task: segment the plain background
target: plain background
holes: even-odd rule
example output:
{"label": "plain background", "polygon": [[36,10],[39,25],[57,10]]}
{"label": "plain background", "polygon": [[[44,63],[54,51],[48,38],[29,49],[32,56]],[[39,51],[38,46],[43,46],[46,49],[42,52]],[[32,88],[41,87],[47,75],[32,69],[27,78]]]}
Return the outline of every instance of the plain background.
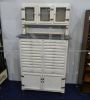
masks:
{"label": "plain background", "polygon": [[79,66],[79,58],[81,45],[83,32],[84,18],[85,14],[85,10],[86,10],[90,9],[90,0],[1,0],[0,5],[0,14],[2,22],[2,31],[3,35],[4,45],[5,56],[7,60],[8,69],[9,73],[9,79],[12,80],[20,80],[20,68],[19,51],[19,42],[17,37],[16,36],[22,33],[21,15],[21,6],[23,2],[36,3],[40,4],[38,3],[70,3],[71,5],[70,25],[70,32],[69,34],[72,39],[69,42],[69,51],[68,56],[67,71],[66,82],[69,83],[77,83],[78,72]]}

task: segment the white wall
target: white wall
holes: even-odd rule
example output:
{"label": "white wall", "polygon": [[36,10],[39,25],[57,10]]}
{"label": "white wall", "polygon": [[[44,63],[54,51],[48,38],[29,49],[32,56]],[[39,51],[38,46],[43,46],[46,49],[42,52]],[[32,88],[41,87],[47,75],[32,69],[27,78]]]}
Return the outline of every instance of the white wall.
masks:
{"label": "white wall", "polygon": [[85,11],[86,9],[90,9],[90,0],[48,0],[50,1],[46,0],[1,0],[1,12],[2,26],[3,36],[4,42],[5,56],[7,60],[8,67],[9,73],[9,79],[12,80],[20,80],[20,70],[19,53],[19,48],[17,35],[21,34],[21,29],[22,31],[21,24],[21,14],[20,9],[23,2],[27,2],[34,3],[32,2],[41,3],[39,2],[46,3],[50,3],[48,2],[55,3],[59,3],[61,2],[70,3],[72,7],[71,12],[70,29],[70,35],[72,39],[69,42],[69,53],[68,57],[67,72],[67,83],[75,83],[77,82],[78,68],[79,58],[79,54],[78,50],[80,49],[82,36],[83,32],[84,17]]}

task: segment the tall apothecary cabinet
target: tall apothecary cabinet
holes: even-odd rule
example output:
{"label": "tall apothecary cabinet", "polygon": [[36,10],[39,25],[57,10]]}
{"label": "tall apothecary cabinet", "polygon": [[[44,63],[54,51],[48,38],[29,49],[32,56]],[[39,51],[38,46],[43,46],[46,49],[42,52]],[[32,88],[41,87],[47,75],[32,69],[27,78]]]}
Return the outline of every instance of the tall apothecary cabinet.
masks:
{"label": "tall apothecary cabinet", "polygon": [[65,89],[66,70],[67,59],[68,45],[69,26],[70,12],[70,5],[66,3],[64,4],[37,4],[23,4],[21,11],[22,11],[22,21],[23,33],[19,36],[20,44],[20,53],[21,71],[21,77],[22,89],[25,90],[35,90],[48,91],[59,92],[64,93]]}

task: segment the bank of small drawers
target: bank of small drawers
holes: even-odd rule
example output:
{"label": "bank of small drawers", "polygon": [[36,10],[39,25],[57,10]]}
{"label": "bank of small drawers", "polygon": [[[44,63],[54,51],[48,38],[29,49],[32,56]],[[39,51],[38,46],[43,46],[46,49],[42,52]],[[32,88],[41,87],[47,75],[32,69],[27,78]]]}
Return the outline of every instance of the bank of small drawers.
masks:
{"label": "bank of small drawers", "polygon": [[65,73],[66,67],[66,63],[68,43],[66,40],[47,40],[41,39],[43,40],[39,39],[20,39],[20,52],[22,72],[38,73],[51,74],[59,74],[64,75]]}

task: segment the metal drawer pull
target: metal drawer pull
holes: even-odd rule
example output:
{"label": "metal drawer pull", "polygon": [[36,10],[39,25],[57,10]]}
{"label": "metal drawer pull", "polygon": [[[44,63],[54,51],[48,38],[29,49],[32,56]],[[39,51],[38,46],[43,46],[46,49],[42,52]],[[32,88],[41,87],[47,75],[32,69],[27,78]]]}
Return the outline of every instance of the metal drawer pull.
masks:
{"label": "metal drawer pull", "polygon": [[44,78],[41,78],[41,83],[44,83]]}
{"label": "metal drawer pull", "polygon": [[41,78],[41,83],[44,83],[44,78]]}

